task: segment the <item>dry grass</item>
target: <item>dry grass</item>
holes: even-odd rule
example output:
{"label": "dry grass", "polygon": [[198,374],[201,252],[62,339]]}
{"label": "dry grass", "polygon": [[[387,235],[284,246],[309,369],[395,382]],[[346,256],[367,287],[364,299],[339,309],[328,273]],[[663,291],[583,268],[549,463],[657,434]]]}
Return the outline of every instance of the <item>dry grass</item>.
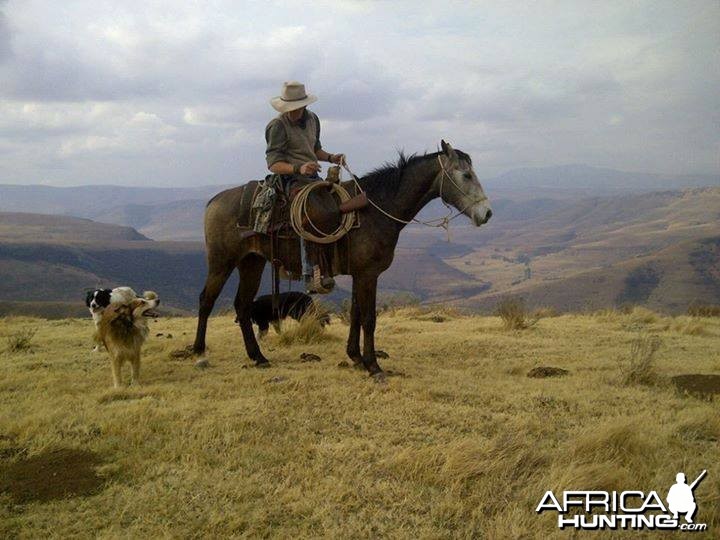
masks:
{"label": "dry grass", "polygon": [[627,361],[621,369],[621,375],[623,384],[630,385],[636,384],[645,385],[650,385],[655,384],[658,380],[658,376],[655,364],[655,356],[661,346],[662,342],[659,336],[640,333],[631,341],[629,353]]}
{"label": "dry grass", "polygon": [[688,308],[688,315],[694,317],[720,317],[720,305],[706,304],[696,303],[692,303]]}
{"label": "dry grass", "polygon": [[[532,332],[503,332],[496,317],[450,316],[440,325],[415,308],[379,316],[376,344],[391,355],[381,365],[405,376],[389,377],[387,387],[376,386],[363,372],[336,366],[345,356],[346,325],[331,323],[321,343],[282,345],[283,337],[270,333],[262,346],[273,367],[263,370],[249,366],[233,316],[210,319],[208,369],[194,369],[192,361],[171,360],[168,353],[192,341],[194,319],[174,318],[153,322],[143,361],[143,385],[114,392],[107,355],[91,353],[91,320],[40,321],[23,317],[0,322],[0,340],[27,328],[37,328],[33,350],[0,356],[0,455],[7,464],[19,464],[66,448],[69,456],[89,451],[103,486],[74,497],[18,503],[0,492],[0,537],[50,537],[153,538],[157,537],[508,538],[544,538],[560,536],[553,517],[533,510],[547,489],[654,489],[664,495],[678,471],[710,471],[695,493],[699,506],[697,520],[708,523],[711,535],[720,528],[720,476],[714,470],[720,433],[716,403],[681,396],[666,386],[620,385],[621,366],[614,359],[628,355],[628,345],[638,334],[620,321],[602,322],[591,316],[564,315],[539,321]],[[720,319],[706,319],[703,337],[668,330],[661,334],[664,345],[654,353],[654,370],[662,378],[685,372],[713,373],[720,369]],[[529,379],[523,374],[540,363],[569,369],[570,375],[561,379]],[[302,351],[318,354],[323,361],[304,363],[297,359]],[[638,531],[632,538],[651,537]]]}
{"label": "dry grass", "polygon": [[291,320],[282,321],[282,331],[279,336],[279,343],[284,346],[300,344],[315,344],[333,340],[335,337],[327,333],[320,320],[328,314],[322,308],[315,306],[304,313],[298,323]]}
{"label": "dry grass", "polygon": [[500,300],[496,307],[496,313],[501,319],[503,323],[503,327],[507,330],[519,330],[526,329],[537,323],[539,317],[531,317],[522,298],[507,297]]}
{"label": "dry grass", "polygon": [[7,347],[7,351],[11,353],[15,353],[32,350],[32,341],[36,333],[36,329],[27,328],[23,328],[18,330],[14,333],[6,337]]}
{"label": "dry grass", "polygon": [[640,306],[636,306],[628,313],[630,321],[637,324],[650,324],[658,322],[661,316],[649,309]]}
{"label": "dry grass", "polygon": [[557,317],[561,315],[561,314],[556,308],[552,307],[540,307],[533,310],[532,315],[532,319],[537,319]]}

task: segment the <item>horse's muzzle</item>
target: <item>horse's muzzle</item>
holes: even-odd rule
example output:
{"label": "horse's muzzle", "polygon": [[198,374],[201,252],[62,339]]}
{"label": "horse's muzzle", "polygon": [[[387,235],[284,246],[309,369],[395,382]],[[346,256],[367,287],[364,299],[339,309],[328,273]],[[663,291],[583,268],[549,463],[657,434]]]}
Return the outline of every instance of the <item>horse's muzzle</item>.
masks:
{"label": "horse's muzzle", "polygon": [[491,208],[485,205],[481,205],[473,209],[471,216],[472,221],[475,226],[481,226],[489,221],[493,214]]}

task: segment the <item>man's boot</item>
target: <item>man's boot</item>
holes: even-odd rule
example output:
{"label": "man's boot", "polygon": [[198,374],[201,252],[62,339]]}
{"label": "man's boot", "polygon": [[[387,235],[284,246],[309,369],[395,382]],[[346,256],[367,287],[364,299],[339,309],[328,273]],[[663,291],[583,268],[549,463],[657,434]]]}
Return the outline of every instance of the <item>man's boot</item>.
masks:
{"label": "man's boot", "polygon": [[319,265],[315,265],[313,268],[313,272],[312,276],[305,275],[305,282],[306,292],[312,294],[310,293],[326,294],[332,291],[335,285],[335,282],[333,278],[328,276],[322,276]]}

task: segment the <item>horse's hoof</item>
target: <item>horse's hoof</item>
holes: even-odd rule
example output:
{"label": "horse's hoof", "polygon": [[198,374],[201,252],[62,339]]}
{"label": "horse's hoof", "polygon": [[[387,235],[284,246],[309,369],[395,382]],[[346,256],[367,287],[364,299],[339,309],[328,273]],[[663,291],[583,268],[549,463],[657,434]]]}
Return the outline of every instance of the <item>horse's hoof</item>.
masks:
{"label": "horse's hoof", "polygon": [[380,371],[371,375],[371,377],[376,384],[382,385],[386,385],[387,381],[386,376],[384,372]]}
{"label": "horse's hoof", "polygon": [[255,367],[258,368],[267,368],[271,367],[271,365],[269,361],[265,359],[264,360],[255,362]]}
{"label": "horse's hoof", "polygon": [[211,366],[207,358],[201,358],[195,362],[194,367],[198,368],[199,369],[205,369]]}

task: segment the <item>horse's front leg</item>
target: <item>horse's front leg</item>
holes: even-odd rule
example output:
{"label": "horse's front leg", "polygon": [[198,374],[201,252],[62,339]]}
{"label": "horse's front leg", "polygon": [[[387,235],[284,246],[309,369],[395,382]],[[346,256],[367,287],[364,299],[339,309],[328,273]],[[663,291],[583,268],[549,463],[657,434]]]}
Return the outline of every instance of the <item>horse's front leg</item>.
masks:
{"label": "horse's front leg", "polygon": [[251,360],[255,361],[257,367],[265,367],[270,364],[262,353],[259,346],[252,327],[251,314],[252,304],[259,287],[266,260],[261,257],[252,254],[247,256],[238,264],[239,276],[239,284],[234,303],[238,322],[242,332],[247,354]]}
{"label": "horse's front leg", "polygon": [[356,366],[362,366],[362,358],[360,348],[360,312],[357,297],[357,289],[356,280],[353,276],[352,293],[350,311],[350,327],[346,350],[347,354]]}
{"label": "horse's front leg", "polygon": [[362,361],[364,366],[372,376],[382,377],[383,372],[376,360],[374,340],[374,334],[376,323],[376,305],[377,275],[366,275],[358,278],[354,278],[354,284],[357,280],[357,299],[358,307],[363,333],[363,348]]}

